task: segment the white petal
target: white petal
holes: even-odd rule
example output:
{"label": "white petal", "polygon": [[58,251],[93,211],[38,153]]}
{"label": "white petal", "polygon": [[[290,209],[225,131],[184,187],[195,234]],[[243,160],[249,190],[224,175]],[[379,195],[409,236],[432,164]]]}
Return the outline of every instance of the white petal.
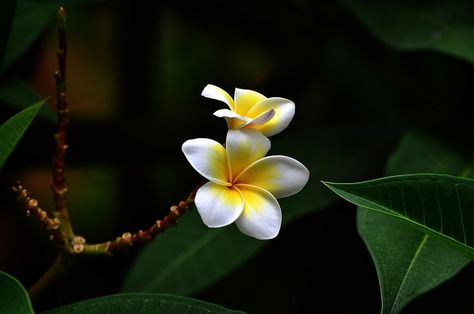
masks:
{"label": "white petal", "polygon": [[257,117],[253,119],[249,119],[249,121],[243,125],[242,126],[242,127],[249,128],[258,128],[262,125],[266,123],[274,117],[275,113],[276,112],[272,109],[269,110],[261,114]]}
{"label": "white petal", "polygon": [[244,208],[240,217],[236,220],[236,224],[240,231],[247,235],[261,240],[272,239],[278,235],[281,225],[282,218],[281,211],[279,204],[273,195],[262,189],[254,186],[242,185],[237,185],[237,187],[242,193],[244,200]]}
{"label": "white petal", "polygon": [[231,96],[224,90],[214,85],[210,84],[208,84],[203,90],[201,94],[203,96],[207,98],[213,99],[221,101],[225,103],[229,106],[229,108],[233,110],[234,108],[234,102]]}
{"label": "white petal", "polygon": [[267,98],[259,93],[252,90],[242,89],[236,88],[234,93],[234,97],[235,111],[241,115],[245,116],[251,107],[257,103]]}
{"label": "white petal", "polygon": [[209,182],[198,189],[194,201],[197,209],[203,221],[208,227],[215,228],[228,225],[234,222],[242,213],[244,204],[242,194],[237,188],[224,186],[210,182]]}
{"label": "white petal", "polygon": [[295,111],[295,104],[290,100],[278,97],[272,97],[259,102],[250,109],[246,115],[246,116],[250,118],[254,118],[267,111],[271,109],[275,110],[275,114],[273,118],[266,123],[262,125],[258,128],[263,134],[267,136],[271,136],[276,134],[284,130],[289,124],[293,118]]}
{"label": "white petal", "polygon": [[246,168],[257,160],[263,158],[269,150],[271,146],[270,141],[262,133],[257,130],[251,129],[238,129],[236,130],[229,130],[227,134],[226,144],[227,157],[230,165],[231,179],[235,178]]}
{"label": "white petal", "polygon": [[250,119],[243,117],[235,112],[229,109],[220,109],[216,111],[215,110],[214,115],[218,117],[231,118],[236,118],[240,119],[244,121],[249,121]]}
{"label": "white petal", "polygon": [[234,178],[234,182],[244,184],[248,184],[257,186],[266,190],[273,194],[277,198],[287,197],[300,191],[305,185],[309,178],[309,172],[307,168],[297,160],[289,157],[276,155],[263,158],[257,161],[244,170],[238,178]]}
{"label": "white petal", "polygon": [[182,150],[190,164],[192,165],[194,169],[207,179],[216,183],[224,185],[231,185],[229,182],[229,173],[225,148],[219,143],[213,140],[204,138],[198,138],[196,139],[189,140],[182,144]]}
{"label": "white petal", "polygon": [[228,126],[229,129],[237,129],[247,124],[253,120],[245,117],[243,117],[231,110],[227,109],[221,109],[214,112],[215,116],[219,117],[223,117],[226,119]]}

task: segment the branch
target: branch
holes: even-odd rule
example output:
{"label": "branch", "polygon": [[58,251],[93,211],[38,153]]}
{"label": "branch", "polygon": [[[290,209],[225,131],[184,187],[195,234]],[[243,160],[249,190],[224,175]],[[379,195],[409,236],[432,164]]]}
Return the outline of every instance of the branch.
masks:
{"label": "branch", "polygon": [[179,218],[188,210],[192,207],[197,190],[203,183],[199,184],[186,200],[180,202],[176,205],[171,206],[167,215],[161,219],[157,220],[152,226],[144,231],[140,230],[134,234],[126,232],[113,240],[95,244],[86,244],[86,239],[80,236],[75,236],[71,239],[62,227],[63,221],[57,217],[51,218],[45,211],[40,208],[36,199],[30,197],[27,189],[18,182],[11,188],[18,202],[23,205],[26,211],[26,215],[33,218],[39,222],[42,229],[50,234],[50,240],[53,241],[60,250],[60,255],[107,256],[113,256],[118,253],[125,252],[134,247],[140,244],[152,241],[156,236],[170,228],[176,226]]}
{"label": "branch", "polygon": [[25,209],[26,215],[38,221],[40,225],[43,230],[49,233],[51,240],[55,242],[58,247],[63,248],[67,247],[65,235],[61,232],[60,227],[61,221],[57,218],[52,218],[48,216],[47,212],[40,208],[37,200],[29,196],[28,190],[23,187],[18,181],[15,186],[12,187],[12,191],[13,191],[17,200]]}
{"label": "branch", "polygon": [[66,139],[67,128],[69,121],[69,111],[68,102],[66,96],[67,83],[66,68],[67,45],[66,38],[66,14],[64,8],[60,7],[57,14],[58,42],[58,46],[57,57],[59,69],[54,74],[56,85],[56,106],[58,121],[58,129],[54,136],[56,145],[54,154],[52,158],[53,164],[53,168],[51,188],[53,193],[53,197],[56,205],[55,216],[61,220],[61,228],[66,235],[67,239],[71,240],[74,239],[74,235],[71,224],[69,220],[69,216],[67,208],[67,188],[65,184],[64,172],[65,164],[65,156],[67,148]]}
{"label": "branch", "polygon": [[59,69],[54,74],[56,85],[56,106],[58,121],[58,129],[54,136],[56,142],[55,151],[52,158],[53,166],[51,187],[56,207],[51,218],[46,211],[40,208],[37,200],[29,196],[28,191],[18,182],[12,189],[18,201],[26,210],[27,215],[38,221],[42,229],[49,233],[51,239],[59,249],[58,259],[31,288],[31,293],[35,294],[44,289],[53,278],[59,275],[66,265],[76,257],[81,255],[88,256],[113,256],[120,252],[124,252],[142,243],[152,241],[156,236],[177,224],[177,220],[193,205],[197,189],[205,182],[200,182],[194,191],[190,194],[186,200],[170,207],[169,212],[163,219],[158,220],[149,228],[145,231],[141,230],[133,234],[128,232],[113,240],[95,244],[86,244],[86,240],[82,237],[75,235],[69,218],[67,199],[67,188],[65,184],[64,170],[65,166],[65,156],[68,146],[66,142],[66,136],[69,120],[69,109],[66,94],[67,83],[66,68],[66,56],[67,52],[66,35],[66,18],[65,11],[62,7],[58,10],[57,23],[59,36],[57,56]]}
{"label": "branch", "polygon": [[185,201],[181,201],[176,205],[171,206],[168,214],[162,219],[158,220],[148,229],[144,231],[140,230],[133,234],[127,232],[122,234],[122,236],[118,237],[114,240],[96,244],[83,244],[81,252],[85,255],[113,256],[118,253],[125,252],[134,247],[142,243],[153,241],[156,236],[170,228],[177,225],[177,220],[193,205],[196,191],[195,189],[188,197]]}

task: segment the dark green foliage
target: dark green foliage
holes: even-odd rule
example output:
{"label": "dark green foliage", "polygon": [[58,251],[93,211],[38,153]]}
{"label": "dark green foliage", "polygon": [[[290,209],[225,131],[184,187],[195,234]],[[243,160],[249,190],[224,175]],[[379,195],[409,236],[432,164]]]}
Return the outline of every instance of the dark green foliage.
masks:
{"label": "dark green foliage", "polygon": [[17,280],[11,276],[5,273],[0,271],[0,313],[4,313],[33,314],[33,310],[28,294],[21,284]]}
{"label": "dark green foliage", "polygon": [[0,126],[0,168],[2,168],[7,159],[20,140],[23,135],[26,131],[31,122],[43,105],[45,101],[41,101],[37,103],[13,116],[1,125]]}

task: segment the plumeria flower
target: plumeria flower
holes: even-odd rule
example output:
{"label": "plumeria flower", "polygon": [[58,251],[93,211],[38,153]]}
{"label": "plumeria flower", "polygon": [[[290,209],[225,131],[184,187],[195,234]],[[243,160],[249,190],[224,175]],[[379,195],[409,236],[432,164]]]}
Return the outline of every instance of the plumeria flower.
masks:
{"label": "plumeria flower", "polygon": [[212,139],[199,138],[186,141],[181,147],[187,159],[197,172],[210,181],[198,189],[195,198],[195,204],[204,224],[212,228],[222,227],[235,222],[240,231],[247,235],[259,239],[270,239],[276,237],[280,230],[282,218],[281,210],[277,198],[287,197],[300,191],[308,181],[309,173],[306,167],[296,160],[289,157],[278,155],[265,157],[271,146],[270,141],[257,130],[246,129],[228,130],[225,147]]}
{"label": "plumeria flower", "polygon": [[227,104],[230,109],[222,109],[218,110],[213,114],[219,117],[223,117],[226,119],[229,129],[250,128],[257,129],[268,137],[276,134],[284,130],[288,125],[292,119],[295,113],[295,104],[291,101],[285,98],[275,97],[268,98],[257,92],[250,90],[235,88],[234,99],[224,90],[216,86],[209,84],[204,89],[201,95],[205,97],[221,101]]}

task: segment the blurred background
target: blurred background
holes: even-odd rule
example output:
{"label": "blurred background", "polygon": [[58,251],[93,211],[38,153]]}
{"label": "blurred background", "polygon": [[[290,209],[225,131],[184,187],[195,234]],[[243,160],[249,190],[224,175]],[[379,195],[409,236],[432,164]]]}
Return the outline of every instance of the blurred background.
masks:
{"label": "blurred background", "polygon": [[[286,131],[272,138],[272,154],[285,154],[303,162],[311,170],[311,181],[303,192],[281,202],[283,213],[288,219],[278,238],[267,243],[220,279],[191,295],[203,300],[254,313],[326,312],[327,308],[348,313],[377,313],[381,305],[375,267],[356,229],[355,207],[335,198],[319,181],[355,181],[382,176],[388,158],[405,132],[416,130],[437,138],[464,156],[472,158],[474,129],[470,108],[473,103],[473,40],[459,48],[454,36],[441,50],[436,44],[437,37],[447,36],[448,27],[441,25],[438,32],[423,29],[422,18],[412,12],[434,12],[445,21],[453,21],[469,30],[465,35],[474,38],[472,4],[461,1],[463,10],[446,2],[410,2],[411,11],[394,11],[368,1],[242,1],[234,3],[155,1],[149,2],[76,0],[62,2],[67,12],[68,30],[68,96],[71,112],[66,171],[71,216],[76,232],[86,237],[88,242],[105,241],[122,233],[147,227],[193,189],[199,178],[181,152],[181,144],[189,138],[206,137],[223,142],[227,124],[211,115],[224,104],[200,96],[202,89],[209,83],[222,87],[232,95],[235,87],[256,90],[269,97],[276,96],[291,99],[296,103],[296,116]],[[30,38],[19,51],[3,69],[0,81],[0,117],[2,121],[37,100],[50,96],[48,108],[44,108],[0,173],[0,269],[15,275],[26,286],[31,285],[55,258],[55,250],[37,225],[26,218],[13,199],[9,186],[20,178],[44,209],[54,208],[49,187],[54,127],[54,89],[52,74],[57,68],[55,52],[57,36],[54,26],[54,15],[59,1],[17,0],[16,14],[23,14],[17,23]],[[130,266],[142,250],[112,259],[88,259],[73,267],[49,292],[49,296],[34,303],[39,310],[84,299],[118,292]],[[473,311],[474,303],[467,295],[474,271],[469,265],[461,274],[408,306],[405,313],[429,312],[444,313],[443,304],[455,304],[459,313]],[[404,34],[414,35],[403,43],[397,41]]]}

